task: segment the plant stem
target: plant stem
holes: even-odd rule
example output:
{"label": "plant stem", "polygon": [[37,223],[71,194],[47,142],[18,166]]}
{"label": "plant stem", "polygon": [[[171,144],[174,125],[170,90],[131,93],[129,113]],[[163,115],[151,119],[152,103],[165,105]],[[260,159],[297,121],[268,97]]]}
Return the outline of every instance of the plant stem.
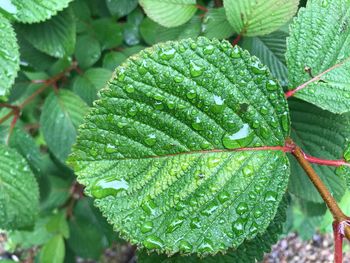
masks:
{"label": "plant stem", "polygon": [[333,160],[323,159],[315,157],[308,155],[307,154],[303,152],[305,159],[307,160],[311,163],[319,164],[320,165],[333,166],[338,167],[343,165],[348,166],[350,167],[350,163],[349,163],[344,160]]}
{"label": "plant stem", "polygon": [[296,88],[292,90],[287,91],[285,94],[285,96],[287,99],[292,96],[297,92],[303,89],[310,84],[321,79],[322,76],[331,71],[341,66],[350,60],[350,56],[342,61],[327,69],[321,73],[314,77],[308,81],[302,84]]}
{"label": "plant stem", "polygon": [[238,44],[242,37],[242,35],[240,34],[233,40],[232,45],[233,46],[234,46]]}
{"label": "plant stem", "polygon": [[196,5],[197,9],[198,9],[204,12],[208,12],[208,9],[204,6],[196,4],[198,5]]}
{"label": "plant stem", "polygon": [[[295,145],[295,147],[292,152],[295,157],[301,166],[307,174],[309,178],[316,188],[329,209],[334,218],[335,222],[339,223],[345,221],[349,219],[342,211],[333,197],[325,185],[319,177],[312,167],[310,163],[305,157],[303,152],[299,146]],[[349,227],[345,227],[345,236],[350,240],[350,231]]]}
{"label": "plant stem", "polygon": [[343,261],[342,247],[343,243],[343,237],[341,233],[339,233],[339,223],[335,222],[333,222],[332,227],[333,227],[334,243],[334,262],[337,263],[342,263]]}

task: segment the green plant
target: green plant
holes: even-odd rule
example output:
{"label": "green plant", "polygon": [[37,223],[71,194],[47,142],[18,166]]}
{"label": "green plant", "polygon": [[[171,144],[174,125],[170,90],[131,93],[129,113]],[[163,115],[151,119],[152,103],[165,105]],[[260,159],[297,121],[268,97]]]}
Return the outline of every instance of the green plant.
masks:
{"label": "green plant", "polygon": [[292,229],[306,236],[321,226],[327,206],[332,216],[335,245],[335,262],[342,262],[342,238],[350,238],[349,218],[337,203],[343,196],[347,201],[350,173],[350,26],[350,0],[310,0],[297,12],[300,1],[242,0],[207,1],[183,0],[126,0],[22,1],[12,0],[0,4],[0,101],[0,229],[6,230],[7,250],[18,254],[21,260],[37,260],[41,262],[75,262],[76,256],[103,261],[101,253],[113,244],[122,244],[125,240],[138,246],[137,258],[139,262],[191,261],[254,262],[262,257],[286,230],[286,210],[290,207],[303,213],[304,218],[313,228],[303,232],[301,223]]}

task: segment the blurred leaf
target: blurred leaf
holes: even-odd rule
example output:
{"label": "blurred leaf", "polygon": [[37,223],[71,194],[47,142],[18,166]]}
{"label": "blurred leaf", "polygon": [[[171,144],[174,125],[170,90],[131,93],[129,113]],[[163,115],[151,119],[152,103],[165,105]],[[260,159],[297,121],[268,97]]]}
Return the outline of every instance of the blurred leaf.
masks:
{"label": "blurred leaf", "polygon": [[210,38],[214,38],[223,39],[227,38],[234,34],[234,30],[228,21],[226,17],[226,14],[224,8],[212,8],[208,10],[208,11],[205,15],[202,26],[203,36]]}
{"label": "blurred leaf", "polygon": [[42,247],[40,254],[40,263],[62,263],[64,262],[65,252],[65,246],[63,237],[61,235],[57,235],[53,237]]}
{"label": "blurred leaf", "polygon": [[103,67],[112,71],[114,71],[116,67],[120,65],[127,57],[127,56],[120,52],[111,51],[104,56],[103,61]]}
{"label": "blurred leaf", "polygon": [[122,29],[122,27],[115,21],[111,19],[107,18],[101,18],[103,19],[94,20],[92,24],[93,27],[95,32],[96,38],[99,40],[102,50],[107,49],[109,49],[117,46],[121,44],[123,40]]}
{"label": "blurred leaf", "polygon": [[27,25],[25,24],[18,24],[17,28],[20,34],[30,43],[36,48],[41,51],[51,56],[60,58],[66,56],[70,55],[74,52],[76,33],[76,27],[74,18],[72,10],[69,8],[61,12],[60,12],[49,20],[45,22]]}
{"label": "blurred leaf", "polygon": [[47,97],[43,107],[40,119],[40,128],[47,144],[52,153],[63,163],[70,152],[70,149],[76,138],[77,129],[78,125],[82,123],[83,117],[89,107],[76,95],[72,92],[67,90],[59,90],[58,94],[52,93]]}
{"label": "blurred leaf", "polygon": [[97,39],[88,34],[84,34],[77,37],[77,41],[75,49],[75,55],[78,62],[79,66],[83,68],[87,68],[91,66],[97,62],[100,57],[101,53],[101,48],[100,44]]}
{"label": "blurred leaf", "polygon": [[144,16],[140,8],[136,9],[127,16],[127,22],[124,26],[123,31],[124,40],[127,45],[131,46],[136,45],[140,43],[140,38],[139,27],[142,21]]}
{"label": "blurred leaf", "polygon": [[106,3],[109,10],[111,14],[116,16],[118,17],[122,17],[128,14],[134,9],[137,7],[138,1],[139,0],[106,0]]}
{"label": "blurred leaf", "polygon": [[0,229],[17,229],[33,226],[38,214],[39,194],[37,182],[26,161],[16,150],[0,144],[0,222]]}
{"label": "blurred leaf", "polygon": [[66,214],[64,210],[59,212],[58,213],[53,215],[48,222],[46,226],[47,231],[53,234],[57,234],[61,235],[65,238],[69,238],[69,227],[66,218]]}

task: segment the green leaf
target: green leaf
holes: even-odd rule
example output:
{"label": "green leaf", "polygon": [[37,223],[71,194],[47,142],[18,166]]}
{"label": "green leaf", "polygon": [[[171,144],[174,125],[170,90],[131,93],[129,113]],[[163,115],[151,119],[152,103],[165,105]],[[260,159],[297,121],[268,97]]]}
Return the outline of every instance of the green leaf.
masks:
{"label": "green leaf", "polygon": [[284,198],[281,203],[273,220],[264,233],[258,235],[252,240],[245,242],[235,250],[231,250],[224,254],[220,254],[203,258],[192,255],[193,256],[185,256],[175,255],[170,258],[164,255],[158,255],[154,253],[150,255],[144,252],[138,252],[138,262],[143,263],[184,263],[182,262],[191,263],[191,262],[195,263],[199,262],[204,263],[244,263],[262,261],[264,254],[271,250],[271,246],[277,242],[283,229],[283,224],[286,219],[286,214],[287,198]]}
{"label": "green leaf", "polygon": [[52,93],[47,97],[43,107],[40,119],[40,128],[47,144],[52,153],[63,163],[70,152],[71,145],[75,142],[78,125],[82,122],[84,114],[87,112],[87,106],[79,97],[70,91],[66,90],[60,90],[58,94]]}
{"label": "green leaf", "polygon": [[127,23],[124,25],[123,30],[123,35],[125,43],[130,46],[136,45],[140,43],[140,37],[139,28],[142,21],[144,17],[144,15],[141,9],[137,8],[127,16]]}
{"label": "green leaf", "polygon": [[109,70],[101,68],[90,68],[82,75],[77,77],[74,81],[73,88],[74,92],[78,94],[88,105],[92,105],[92,102],[97,99],[97,92],[107,84],[107,81],[112,77],[112,72]]}
{"label": "green leaf", "polygon": [[196,11],[197,10],[196,6],[196,0],[139,0],[140,4],[143,8],[148,17],[163,26],[168,27],[174,27],[179,26],[189,21]]}
{"label": "green leaf", "polygon": [[289,119],[288,110],[282,89],[272,78],[266,67],[237,46],[233,49],[229,42],[199,38],[195,41],[189,40],[159,44],[143,51],[124,62],[116,71],[116,77],[110,82],[109,87],[101,91],[101,97],[81,128],[77,143],[69,161],[73,166],[80,182],[86,186],[86,193],[97,198],[96,204],[124,238],[148,249],[171,253],[177,252],[207,254],[225,250],[231,247],[237,247],[246,239],[250,240],[260,233],[264,232],[275,214],[279,203],[286,189],[289,174],[287,157],[283,151],[235,151],[236,148],[245,147],[284,145],[285,139],[289,132]]}
{"label": "green leaf", "polygon": [[57,236],[52,237],[43,247],[40,253],[40,263],[62,263],[64,262],[65,252],[65,246],[63,237],[60,235],[55,235]]}
{"label": "green leaf", "polygon": [[[290,89],[293,89],[311,79],[310,74],[306,71],[311,71],[311,75],[315,76],[321,73],[347,58],[350,58],[350,27],[347,25],[350,18],[350,2],[346,0],[322,1],[317,1],[308,1],[307,7],[300,9],[297,19],[295,19],[290,28],[291,32],[287,42],[287,51],[286,56],[289,73]],[[321,77],[321,81],[311,83],[305,88],[297,92],[294,96],[311,103],[323,109],[336,113],[350,112],[350,60],[340,67],[332,70]]]}
{"label": "green leaf", "polygon": [[282,86],[288,86],[288,70],[286,64],[285,58],[286,48],[286,39],[288,34],[280,30],[265,36],[249,37],[244,37],[241,46],[249,51],[253,55],[257,56],[262,62],[268,66],[271,72],[280,82]]}
{"label": "green leaf", "polygon": [[127,57],[127,56],[120,52],[111,51],[104,56],[103,61],[103,67],[112,71],[124,61]]}
{"label": "green leaf", "polygon": [[9,93],[11,87],[17,75],[19,68],[19,49],[14,31],[12,26],[9,21],[0,14],[0,29],[1,27],[0,34],[0,101],[6,99]]}
{"label": "green leaf", "polygon": [[108,18],[101,18],[103,19],[94,20],[92,24],[96,37],[99,41],[102,49],[109,49],[121,45],[123,40],[122,31],[122,30],[121,26],[113,20]]}
{"label": "green leaf", "polygon": [[192,37],[192,38],[196,37],[200,34],[201,30],[201,19],[198,17],[193,17],[190,21],[180,26],[171,28],[167,28],[162,26],[148,18],[144,19],[140,26],[140,31],[141,35],[147,44],[152,45],[159,42],[163,42],[169,40],[174,40],[188,38]]}
{"label": "green leaf", "polygon": [[224,8],[211,8],[205,15],[202,26],[203,36],[210,38],[214,38],[223,39],[227,38],[233,35],[234,31],[227,19],[226,16]]}
{"label": "green leaf", "polygon": [[262,1],[250,0],[224,0],[224,6],[227,18],[236,33],[245,36],[255,36],[268,34],[276,30],[292,18],[298,9],[299,0],[266,0]]}
{"label": "green leaf", "polygon": [[99,59],[101,54],[101,47],[99,41],[92,36],[87,34],[85,34],[77,37],[77,41],[75,49],[75,56],[78,62],[79,66],[83,68],[87,68],[91,66],[96,63]]}
{"label": "green leaf", "polygon": [[5,0],[5,4],[0,4],[0,8],[2,8],[13,16],[18,22],[27,23],[36,23],[41,22],[50,18],[56,14],[57,12],[62,10],[67,7],[72,0],[44,0],[46,1],[38,0],[25,0],[27,1],[19,0]]}
{"label": "green leaf", "polygon": [[39,193],[36,181],[29,167],[24,158],[13,149],[9,148],[6,146],[0,145],[0,209],[0,229],[17,229],[31,226],[36,218],[38,213]]}
{"label": "green leaf", "polygon": [[29,25],[23,24],[19,24],[17,28],[22,36],[37,49],[51,56],[60,58],[62,57],[71,55],[73,53],[75,46],[75,42],[76,28],[75,21],[72,10],[69,8],[61,12],[60,12],[49,20],[42,23],[33,24]]}
{"label": "green leaf", "polygon": [[[291,109],[292,129],[291,137],[307,154],[321,158],[338,160],[343,151],[343,146],[350,137],[350,115],[335,115],[302,101],[298,100],[290,100],[289,104]],[[308,178],[304,171],[293,157],[290,158],[291,166],[291,180],[288,188],[290,192],[299,197],[308,201],[321,203],[323,201],[319,194]],[[336,199],[340,200],[345,191],[344,182],[340,177],[335,175],[335,168],[330,166],[313,165],[313,167],[322,180],[330,190]]]}
{"label": "green leaf", "polygon": [[128,14],[134,9],[137,7],[138,1],[136,0],[106,0],[106,3],[109,10],[111,14],[116,16],[118,17],[122,17]]}
{"label": "green leaf", "polygon": [[46,228],[50,233],[62,235],[65,238],[69,238],[69,228],[68,223],[66,219],[66,213],[65,211],[61,211],[51,217],[49,221],[46,226]]}

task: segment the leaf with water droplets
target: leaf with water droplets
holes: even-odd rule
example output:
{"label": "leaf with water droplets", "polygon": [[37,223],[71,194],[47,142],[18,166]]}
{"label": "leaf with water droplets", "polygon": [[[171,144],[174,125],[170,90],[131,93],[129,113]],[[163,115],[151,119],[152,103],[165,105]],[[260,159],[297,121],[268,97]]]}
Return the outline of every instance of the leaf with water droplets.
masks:
{"label": "leaf with water droplets", "polygon": [[295,19],[290,28],[291,29],[290,36],[287,41],[287,48],[286,59],[289,72],[290,90],[300,85],[337,64],[348,60],[339,67],[330,71],[321,77],[320,81],[313,82],[303,89],[297,92],[294,96],[311,103],[321,108],[338,114],[350,111],[350,62],[348,58],[350,57],[350,1],[346,0],[326,0],[322,1],[308,1],[306,8],[300,9],[297,19]]}
{"label": "leaf with water droplets", "polygon": [[[101,99],[96,101],[94,107],[81,128],[77,143],[69,160],[78,176],[78,180],[86,186],[86,193],[96,198],[96,204],[124,238],[149,249],[171,253],[179,252],[186,253],[212,254],[232,247],[236,248],[245,240],[250,240],[260,233],[264,232],[275,214],[288,182],[289,164],[283,150],[236,150],[243,147],[282,146],[289,133],[289,114],[282,89],[259,60],[237,46],[233,48],[227,41],[210,40],[202,37],[195,40],[184,40],[177,42],[166,42],[145,50],[125,61],[116,71],[107,88],[101,90]],[[271,82],[275,82],[276,88],[271,88]]]}
{"label": "leaf with water droplets", "polygon": [[37,183],[33,174],[32,173],[30,168],[24,158],[15,150],[0,144],[0,229],[17,229],[32,226],[38,214],[39,198],[39,192]]}
{"label": "leaf with water droplets", "polygon": [[14,82],[16,76],[19,69],[19,48],[17,42],[15,33],[12,26],[9,21],[0,14],[0,75],[0,101],[6,99],[9,93],[10,88]]}
{"label": "leaf with water droplets", "polygon": [[13,0],[9,1],[5,1],[8,2],[4,5],[0,5],[0,8],[4,9],[8,13],[18,22],[25,23],[36,23],[44,21],[54,16],[57,12],[62,10],[67,7],[72,0],[24,0],[26,1],[20,0]]}
{"label": "leaf with water droplets", "polygon": [[255,36],[268,34],[278,29],[292,18],[298,9],[299,0],[266,0],[262,1],[252,0],[224,0],[224,6],[227,18],[236,33],[245,36]]}

